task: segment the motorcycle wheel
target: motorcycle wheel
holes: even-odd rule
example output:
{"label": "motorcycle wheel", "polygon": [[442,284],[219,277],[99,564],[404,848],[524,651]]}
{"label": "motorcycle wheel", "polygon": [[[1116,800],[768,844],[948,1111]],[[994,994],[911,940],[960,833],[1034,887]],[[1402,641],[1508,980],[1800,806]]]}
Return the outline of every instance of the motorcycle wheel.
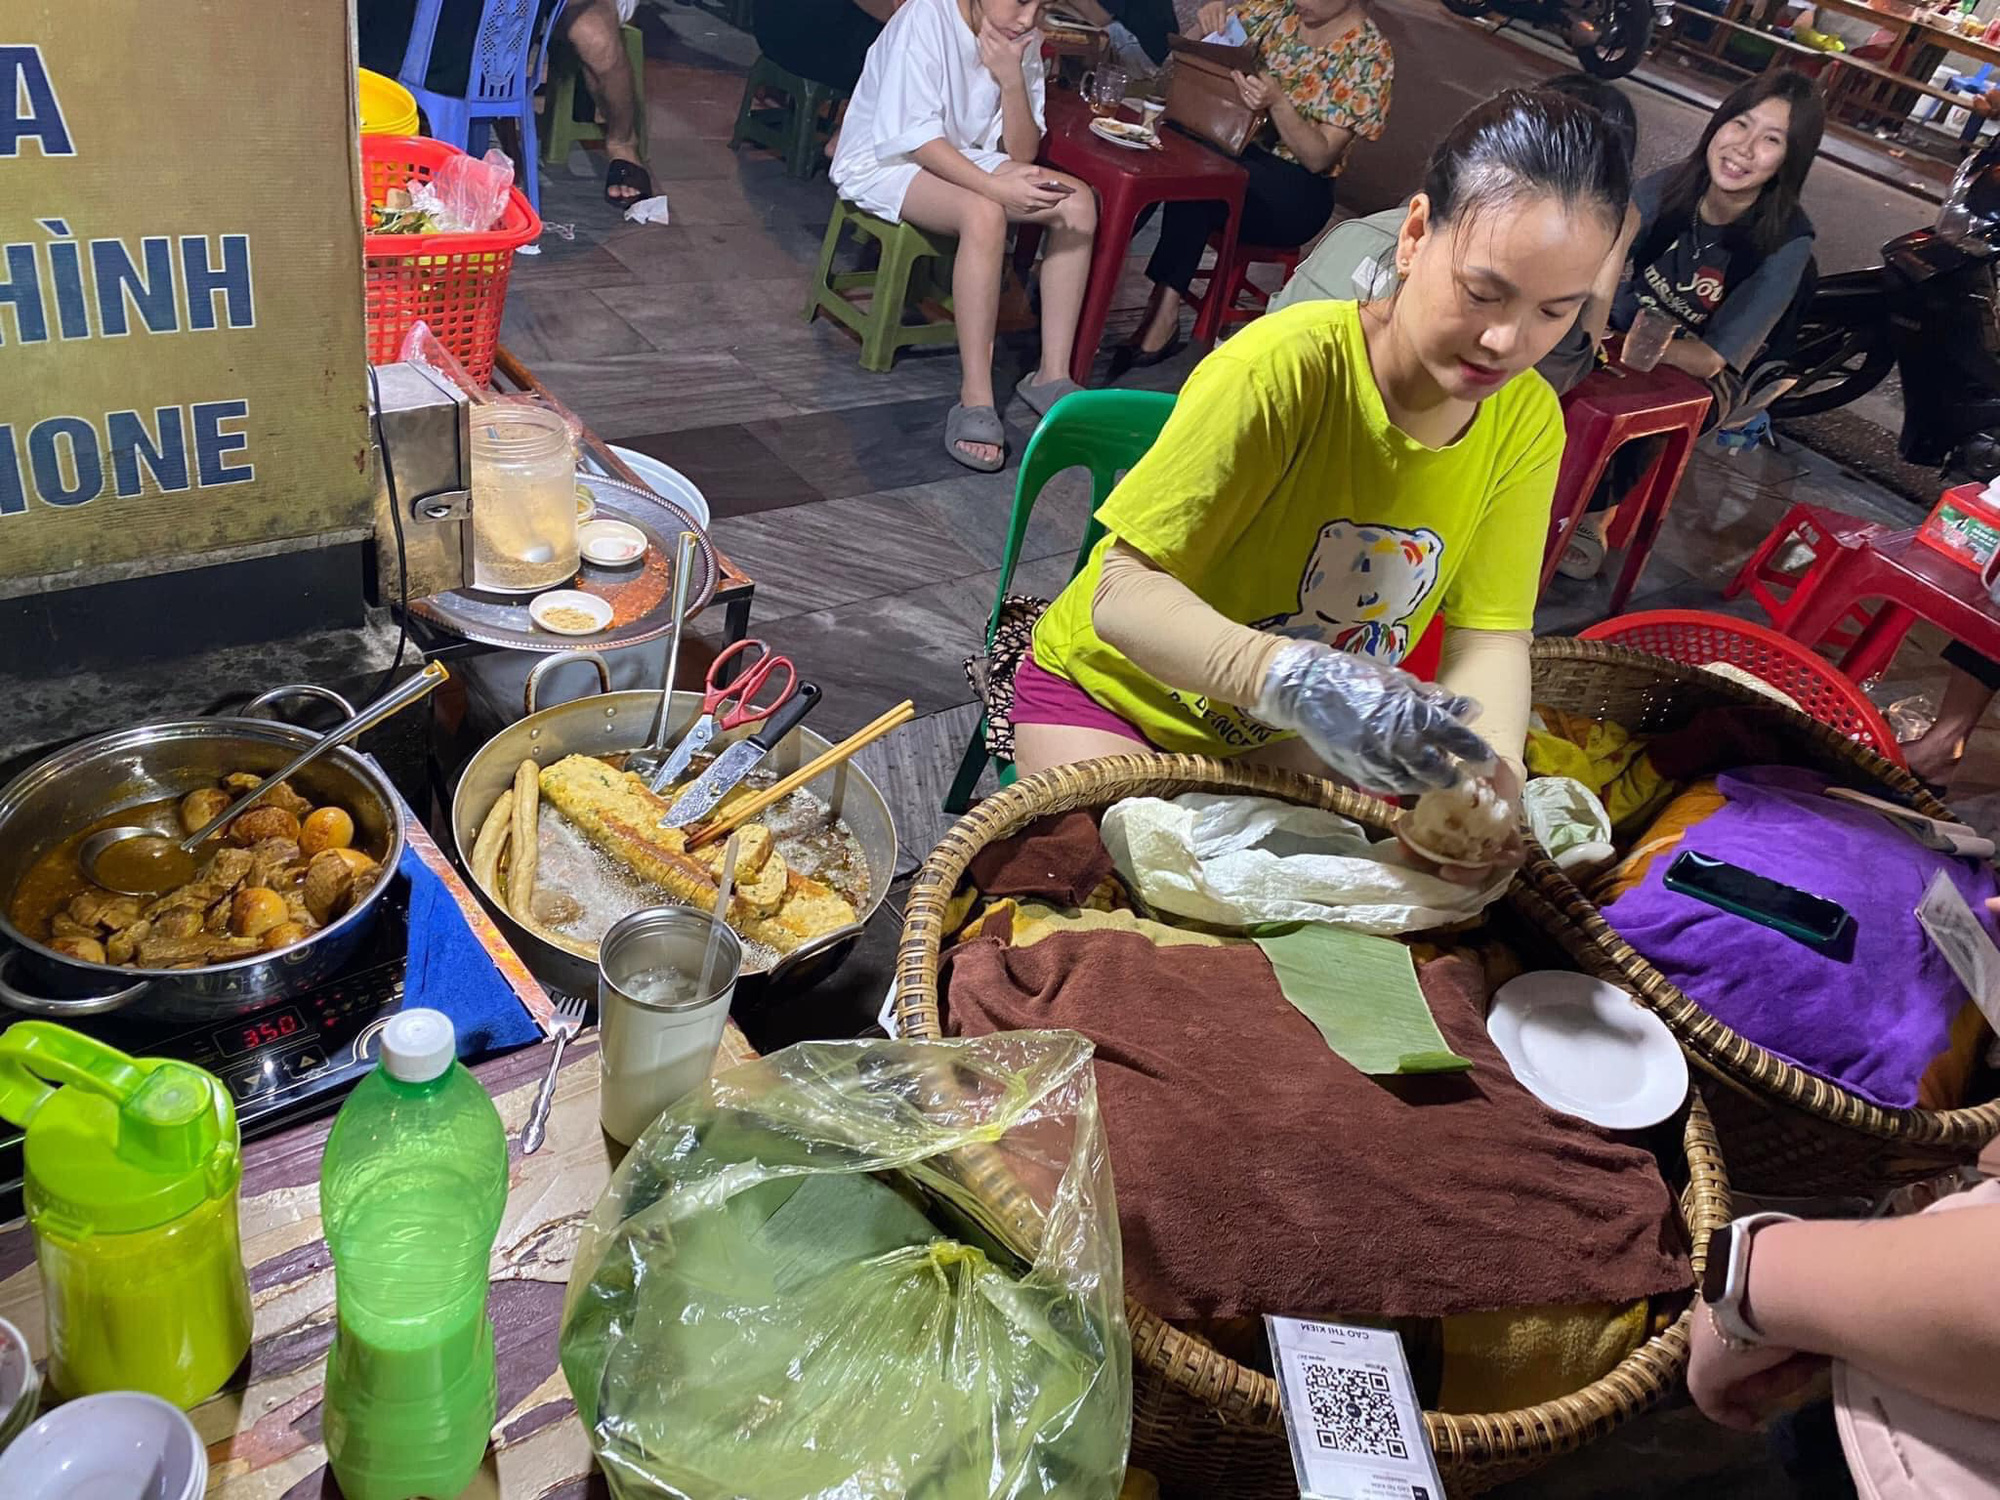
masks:
{"label": "motorcycle wheel", "polygon": [[1837,409],[1875,389],[1893,368],[1895,360],[1886,325],[1873,320],[1855,319],[1845,308],[1830,308],[1823,314],[1817,299],[1801,326],[1790,362],[1798,372],[1797,384],[1771,407],[1774,419],[1806,417]]}
{"label": "motorcycle wheel", "polygon": [[1491,13],[1491,0],[1443,0],[1446,9],[1455,15],[1470,19],[1480,19]]}
{"label": "motorcycle wheel", "polygon": [[1650,46],[1654,25],[1654,14],[1649,0],[1602,0],[1594,19],[1599,29],[1598,39],[1590,45],[1575,47],[1576,54],[1584,70],[1597,78],[1616,79],[1629,75],[1644,58]]}

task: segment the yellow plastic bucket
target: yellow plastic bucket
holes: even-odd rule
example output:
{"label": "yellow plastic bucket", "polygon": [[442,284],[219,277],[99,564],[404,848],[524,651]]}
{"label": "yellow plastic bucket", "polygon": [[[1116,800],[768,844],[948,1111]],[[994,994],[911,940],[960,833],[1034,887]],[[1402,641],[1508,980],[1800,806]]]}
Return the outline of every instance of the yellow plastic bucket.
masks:
{"label": "yellow plastic bucket", "polygon": [[409,90],[393,79],[366,69],[357,69],[358,109],[361,135],[413,136],[419,134],[419,116],[416,102]]}

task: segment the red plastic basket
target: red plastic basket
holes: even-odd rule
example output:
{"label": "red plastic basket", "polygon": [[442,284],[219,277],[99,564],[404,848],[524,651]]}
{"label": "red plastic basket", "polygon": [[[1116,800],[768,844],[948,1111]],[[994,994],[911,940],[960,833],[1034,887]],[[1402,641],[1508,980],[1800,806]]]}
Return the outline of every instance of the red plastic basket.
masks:
{"label": "red plastic basket", "polygon": [[[364,234],[364,278],[369,362],[394,362],[407,331],[420,319],[462,362],[474,378],[483,383],[490,379],[514,251],[539,237],[542,221],[517,187],[497,228],[481,233],[444,233],[424,236]],[[382,205],[390,189],[404,187],[410,180],[426,181],[460,150],[443,142],[421,137],[367,136],[360,140],[365,190],[369,207]]]}
{"label": "red plastic basket", "polygon": [[1699,611],[1665,610],[1630,614],[1605,621],[1582,632],[1580,638],[1611,643],[1696,667],[1724,661],[1762,680],[1795,701],[1804,713],[1902,766],[1905,762],[1892,730],[1860,689],[1831,663],[1800,644],[1765,627],[1729,616]]}

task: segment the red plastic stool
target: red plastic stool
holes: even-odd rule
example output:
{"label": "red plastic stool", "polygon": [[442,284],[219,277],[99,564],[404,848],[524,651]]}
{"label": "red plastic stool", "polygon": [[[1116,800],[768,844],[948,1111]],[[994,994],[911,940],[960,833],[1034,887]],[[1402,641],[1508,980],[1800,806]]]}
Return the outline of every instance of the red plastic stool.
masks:
{"label": "red plastic stool", "polygon": [[1613,455],[1628,442],[1661,435],[1668,439],[1663,451],[1634,490],[1621,501],[1607,544],[1627,547],[1627,555],[1607,607],[1612,614],[1622,609],[1639,579],[1698,438],[1713,398],[1706,386],[1670,366],[1640,373],[1614,365],[1593,372],[1563,399],[1566,439],[1553,503],[1540,580],[1545,592],[1569,533],[1584,512]]}
{"label": "red plastic stool", "polygon": [[[1811,603],[1816,591],[1831,584],[1836,573],[1849,565],[1871,539],[1888,533],[1888,526],[1815,505],[1795,502],[1722,594],[1729,599],[1746,592],[1766,613],[1774,630],[1789,636],[1794,619]],[[1851,646],[1868,624],[1873,611],[1857,603],[1827,640],[1841,649]],[[1783,564],[1797,546],[1804,546],[1812,555],[1804,567],[1788,568]]]}
{"label": "red plastic stool", "polygon": [[1209,241],[1217,256],[1211,269],[1197,275],[1206,277],[1206,289],[1197,295],[1191,288],[1185,300],[1198,309],[1192,336],[1199,343],[1213,343],[1226,326],[1250,322],[1267,310],[1271,295],[1251,281],[1248,273],[1254,264],[1271,264],[1279,266],[1287,278],[1296,270],[1303,249],[1238,244],[1226,263],[1220,230]]}
{"label": "red plastic stool", "polygon": [[1610,643],[1695,666],[1725,661],[1756,677],[1793,699],[1805,713],[1900,765],[1905,763],[1895,736],[1872,702],[1833,664],[1797,642],[1764,627],[1728,616],[1698,611],[1666,610],[1636,613],[1607,620],[1582,632],[1580,638]]}

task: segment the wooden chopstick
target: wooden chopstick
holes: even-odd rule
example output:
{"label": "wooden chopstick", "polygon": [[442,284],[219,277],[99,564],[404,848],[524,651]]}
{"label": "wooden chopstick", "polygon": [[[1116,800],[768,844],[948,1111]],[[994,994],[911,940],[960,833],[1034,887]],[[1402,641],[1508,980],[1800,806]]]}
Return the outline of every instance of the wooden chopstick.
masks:
{"label": "wooden chopstick", "polygon": [[914,702],[906,700],[766,789],[746,799],[728,814],[698,829],[688,838],[686,846],[691,851],[727,835],[778,801],[915,717]]}

